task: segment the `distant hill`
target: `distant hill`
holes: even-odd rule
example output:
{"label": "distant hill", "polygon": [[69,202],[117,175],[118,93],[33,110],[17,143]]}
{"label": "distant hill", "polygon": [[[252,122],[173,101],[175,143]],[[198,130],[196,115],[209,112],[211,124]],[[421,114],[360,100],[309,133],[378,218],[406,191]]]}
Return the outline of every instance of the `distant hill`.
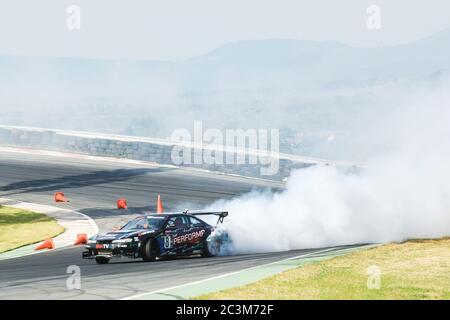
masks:
{"label": "distant hill", "polygon": [[53,87],[66,89],[69,93],[99,96],[108,95],[146,95],[159,86],[176,86],[182,92],[244,88],[307,88],[316,87],[323,88],[340,86],[368,84],[388,79],[416,78],[434,74],[441,71],[450,69],[450,28],[429,38],[403,45],[380,48],[356,48],[332,42],[320,42],[289,40],[265,40],[245,41],[227,44],[207,54],[189,59],[183,62],[92,60],[85,59],[25,57],[0,55],[0,85],[5,88]]}
{"label": "distant hill", "polygon": [[390,104],[379,92],[381,86],[420,86],[446,82],[450,84],[450,28],[425,39],[402,45],[378,48],[357,48],[333,42],[321,42],[290,40],[252,40],[226,44],[206,54],[180,62],[162,61],[127,61],[41,57],[31,57],[0,55],[0,123],[5,124],[56,127],[58,128],[109,132],[122,134],[166,137],[176,128],[191,128],[193,120],[203,120],[206,126],[218,128],[280,128],[282,132],[282,151],[329,157],[335,153],[328,144],[323,148],[315,148],[322,138],[337,145],[341,133],[348,137],[355,124],[364,129],[364,120],[374,118],[373,110],[378,110],[379,116],[383,116],[383,109]]}

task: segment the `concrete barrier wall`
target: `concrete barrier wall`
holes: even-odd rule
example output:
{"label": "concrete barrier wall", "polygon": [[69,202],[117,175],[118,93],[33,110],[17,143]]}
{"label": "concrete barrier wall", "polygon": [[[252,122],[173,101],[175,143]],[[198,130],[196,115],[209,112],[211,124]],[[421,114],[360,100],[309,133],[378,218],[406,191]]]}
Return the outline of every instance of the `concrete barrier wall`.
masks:
{"label": "concrete barrier wall", "polygon": [[[82,132],[21,127],[0,126],[0,145],[7,146],[18,146],[39,149],[70,152],[97,156],[132,159],[166,165],[174,165],[171,155],[174,147],[181,144],[165,140],[134,137]],[[274,175],[261,175],[261,165],[257,164],[181,164],[185,166],[231,174],[275,180],[281,180],[287,177],[293,168],[303,168],[327,161],[280,154],[267,156],[263,163],[267,163],[267,160],[278,161],[280,170]],[[190,145],[193,153],[198,147]]]}

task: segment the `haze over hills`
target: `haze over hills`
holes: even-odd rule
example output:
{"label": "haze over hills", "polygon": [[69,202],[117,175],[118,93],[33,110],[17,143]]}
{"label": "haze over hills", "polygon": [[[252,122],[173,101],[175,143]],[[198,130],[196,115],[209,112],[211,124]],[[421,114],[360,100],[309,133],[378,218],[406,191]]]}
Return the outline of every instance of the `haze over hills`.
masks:
{"label": "haze over hills", "polygon": [[318,42],[291,40],[265,40],[245,41],[227,44],[209,53],[180,62],[160,61],[125,61],[38,57],[0,55],[0,124],[40,126],[161,137],[166,137],[176,128],[192,128],[193,120],[203,120],[206,127],[225,128],[280,128],[282,135],[282,151],[319,156],[342,157],[350,156],[339,151],[338,137],[342,134],[346,137],[353,132],[369,117],[382,116],[394,95],[414,87],[448,85],[450,77],[450,28],[429,38],[400,46],[379,48],[356,48],[333,42]]}
{"label": "haze over hills", "polygon": [[397,79],[426,76],[441,70],[450,69],[449,50],[450,28],[429,38],[404,45],[380,48],[358,48],[332,42],[319,42],[292,40],[258,40],[230,43],[202,56],[194,57],[183,62],[94,60],[70,58],[29,57],[0,55],[1,84],[14,88],[26,84],[31,86],[52,84],[57,88],[63,84],[78,94],[91,94],[99,97],[102,93],[111,94],[109,88],[114,87],[119,95],[126,95],[130,87],[136,93],[142,90],[144,95],[151,87],[151,81],[179,85],[181,91],[205,91],[205,89],[215,89],[216,85],[234,88],[233,83],[223,83],[223,79],[238,81],[239,88],[257,88],[262,85],[269,87],[296,88],[300,83],[308,86],[335,83],[340,86],[361,81],[372,82],[381,79]]}

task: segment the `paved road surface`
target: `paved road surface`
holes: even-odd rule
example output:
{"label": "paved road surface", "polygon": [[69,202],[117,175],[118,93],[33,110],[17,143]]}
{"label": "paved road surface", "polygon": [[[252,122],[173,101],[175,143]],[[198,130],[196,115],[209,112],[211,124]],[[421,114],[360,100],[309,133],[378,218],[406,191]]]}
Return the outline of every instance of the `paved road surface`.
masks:
{"label": "paved road surface", "polygon": [[[193,170],[168,168],[139,164],[122,163],[111,161],[100,161],[82,158],[58,157],[49,155],[25,154],[0,151],[0,197],[10,198],[24,201],[53,205],[52,196],[55,191],[64,191],[70,200],[70,204],[63,204],[59,206],[72,208],[91,216],[102,231],[118,225],[132,216],[147,211],[154,211],[156,195],[161,194],[167,211],[185,208],[196,209],[222,198],[230,198],[257,188],[268,188],[279,189],[283,186],[278,183],[200,172]],[[0,299],[62,299],[67,298],[100,299],[122,298],[148,291],[152,291],[187,283],[310,252],[315,250],[301,250],[279,253],[270,253],[210,258],[189,258],[147,263],[125,259],[119,259],[107,265],[98,265],[93,261],[80,259],[82,248],[70,248],[0,262]],[[82,290],[67,290],[66,283],[68,278],[67,269],[69,265],[77,265],[81,268]],[[125,213],[114,209],[116,199],[121,197],[127,198],[131,209]]]}

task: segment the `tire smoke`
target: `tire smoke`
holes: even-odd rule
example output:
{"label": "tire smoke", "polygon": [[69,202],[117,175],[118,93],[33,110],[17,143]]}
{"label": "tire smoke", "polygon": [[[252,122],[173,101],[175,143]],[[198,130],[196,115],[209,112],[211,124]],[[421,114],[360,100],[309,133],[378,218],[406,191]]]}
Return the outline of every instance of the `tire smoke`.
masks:
{"label": "tire smoke", "polygon": [[418,92],[402,98],[403,103],[399,104],[378,123],[372,123],[365,135],[365,148],[372,143],[380,151],[365,162],[365,166],[356,172],[348,173],[332,166],[316,166],[291,172],[284,191],[277,193],[256,191],[228,201],[220,200],[209,207],[227,209],[230,213],[223,226],[232,240],[235,253],[265,252],[361,243],[380,243],[417,238],[433,238],[450,236],[450,97],[449,90],[434,90],[433,94]]}

